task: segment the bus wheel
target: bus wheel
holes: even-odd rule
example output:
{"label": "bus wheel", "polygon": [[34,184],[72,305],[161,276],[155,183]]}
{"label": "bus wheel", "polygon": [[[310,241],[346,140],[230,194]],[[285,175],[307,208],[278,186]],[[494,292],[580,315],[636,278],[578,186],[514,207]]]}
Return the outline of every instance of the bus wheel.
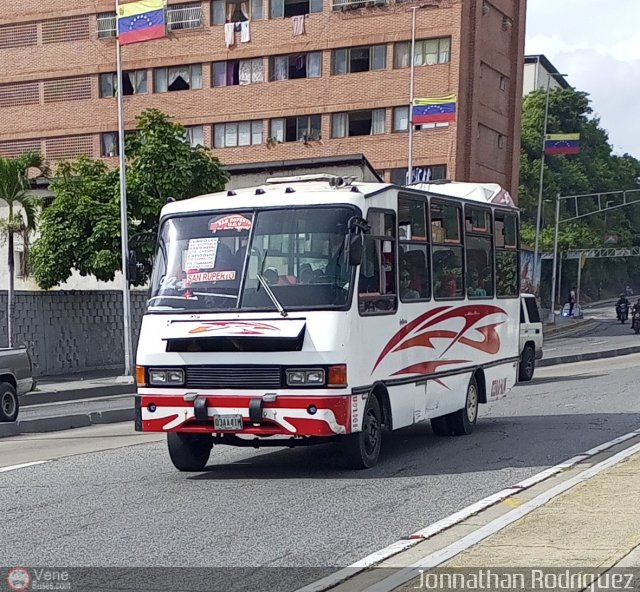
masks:
{"label": "bus wheel", "polygon": [[466,399],[464,408],[458,411],[442,416],[431,419],[431,424],[432,430],[436,435],[443,436],[451,436],[468,435],[472,433],[478,417],[479,391],[476,378],[472,377],[468,386]]}
{"label": "bus wheel", "polygon": [[207,464],[213,444],[212,436],[205,434],[197,434],[173,432],[167,432],[167,438],[168,448],[170,457],[173,464],[178,470],[190,472],[201,471]]}
{"label": "bus wheel", "polygon": [[342,444],[342,448],[345,460],[348,467],[354,469],[366,469],[375,466],[378,460],[381,446],[382,432],[382,413],[379,401],[376,395],[371,393],[368,398],[364,411],[364,417],[361,431],[356,433],[345,436]]}

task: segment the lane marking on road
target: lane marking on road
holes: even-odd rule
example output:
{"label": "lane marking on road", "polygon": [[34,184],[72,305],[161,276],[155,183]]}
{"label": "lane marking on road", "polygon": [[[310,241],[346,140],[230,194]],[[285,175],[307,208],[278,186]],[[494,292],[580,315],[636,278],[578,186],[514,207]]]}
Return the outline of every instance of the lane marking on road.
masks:
{"label": "lane marking on road", "polygon": [[[518,493],[562,472],[591,457],[601,452],[640,435],[640,428],[609,441],[557,464],[494,494],[488,496],[460,510],[449,516],[413,533],[404,539],[399,540],[384,548],[371,554],[356,562],[325,577],[299,589],[295,592],[322,592],[337,585],[374,566],[460,523],[474,515],[495,505]],[[519,512],[525,507],[524,503],[518,508]]]}
{"label": "lane marking on road", "polygon": [[47,463],[52,461],[48,460],[44,460],[42,461],[36,461],[20,464],[4,467],[0,467],[0,472],[6,472],[19,469]]}
{"label": "lane marking on road", "polygon": [[605,470],[619,463],[640,451],[640,442],[595,465],[562,483],[555,486],[517,508],[498,518],[459,540],[436,552],[429,554],[393,575],[367,588],[362,592],[390,592],[419,576],[421,572],[438,566],[480,542],[542,506],[555,497],[577,485],[590,479]]}

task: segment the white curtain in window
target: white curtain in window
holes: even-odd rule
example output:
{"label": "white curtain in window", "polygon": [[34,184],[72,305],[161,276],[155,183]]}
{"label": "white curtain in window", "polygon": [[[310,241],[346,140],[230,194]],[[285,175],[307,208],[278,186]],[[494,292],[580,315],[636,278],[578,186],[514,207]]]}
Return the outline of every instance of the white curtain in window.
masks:
{"label": "white curtain in window", "polygon": [[117,146],[117,133],[104,133],[102,136],[103,148],[103,156],[108,157],[113,157],[118,155]]}
{"label": "white curtain in window", "polygon": [[187,128],[187,136],[189,143],[191,147],[204,146],[204,130],[202,126],[195,126]]}
{"label": "white curtain in window", "polygon": [[147,94],[147,72],[144,70],[139,70],[137,71],[129,72],[129,79],[134,90],[134,94]]}
{"label": "white curtain in window", "polygon": [[251,61],[251,83],[260,83],[264,81],[264,62],[263,58],[258,58]]}
{"label": "white curtain in window", "polygon": [[225,145],[225,124],[214,124],[214,148],[223,148]]}
{"label": "white curtain in window", "polygon": [[407,42],[404,42],[395,44],[395,68],[405,68],[410,66],[410,44]]}
{"label": "white curtain in window", "polygon": [[251,143],[251,122],[242,122],[238,124],[238,146],[249,146]]}
{"label": "white curtain in window", "polygon": [[431,40],[427,40],[422,43],[424,55],[421,61],[421,65],[434,65],[438,63],[438,39],[433,39]]}
{"label": "white curtain in window", "polygon": [[263,121],[253,121],[251,124],[251,134],[252,132],[251,141],[251,145],[258,145],[262,144],[263,140]]}
{"label": "white curtain in window", "polygon": [[249,20],[250,16],[249,11],[249,6],[248,2],[241,2],[240,7],[241,12],[245,20]]}
{"label": "white curtain in window", "polygon": [[224,147],[234,147],[238,145],[238,128],[237,124],[225,124],[225,134]]}
{"label": "white curtain in window", "polygon": [[102,74],[100,77],[101,97],[111,97],[115,96],[115,76],[110,73],[108,74]]}
{"label": "white curtain in window", "polygon": [[271,137],[280,142],[284,142],[284,137],[285,119],[281,118],[271,120]]}
{"label": "white curtain in window", "polygon": [[409,126],[409,107],[397,107],[394,111],[394,131],[407,131]]}
{"label": "white curtain in window", "polygon": [[288,56],[276,56],[274,59],[274,80],[288,80],[288,75],[289,63]]}
{"label": "white curtain in window", "polygon": [[385,131],[385,121],[386,109],[376,109],[372,111],[372,119],[371,134],[383,134]]}
{"label": "white curtain in window", "polygon": [[332,117],[332,137],[337,138],[347,137],[348,121],[348,117],[347,113],[335,113]]}
{"label": "white curtain in window", "polygon": [[310,78],[321,77],[321,64],[322,52],[313,52],[308,54],[307,55],[307,77]]}
{"label": "white curtain in window", "polygon": [[168,82],[167,78],[168,74],[167,68],[160,68],[155,70],[154,74],[155,78],[155,92],[167,92],[168,88]]}
{"label": "white curtain in window", "polygon": [[191,65],[190,69],[191,83],[190,82],[191,89],[202,89],[203,85],[202,74],[202,64]]}
{"label": "white curtain in window", "polygon": [[446,63],[450,62],[450,48],[451,42],[450,38],[444,38],[440,39],[439,50],[439,63]]}
{"label": "white curtain in window", "polygon": [[251,84],[252,72],[252,60],[240,60],[239,67],[239,85],[247,85]]}
{"label": "white curtain in window", "polygon": [[333,74],[343,74],[347,73],[347,49],[338,49],[333,51]]}

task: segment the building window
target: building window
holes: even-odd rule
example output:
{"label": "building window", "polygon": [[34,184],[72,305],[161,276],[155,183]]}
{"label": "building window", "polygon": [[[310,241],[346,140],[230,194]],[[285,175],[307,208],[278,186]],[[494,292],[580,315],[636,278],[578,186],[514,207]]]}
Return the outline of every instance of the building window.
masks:
{"label": "building window", "polygon": [[279,142],[310,141],[316,141],[321,139],[321,115],[309,115],[303,116],[272,119],[271,124],[270,137]]}
{"label": "building window", "polygon": [[154,76],[155,92],[159,93],[185,90],[202,89],[202,64],[195,64],[193,65],[158,68],[154,70]]}
{"label": "building window", "polygon": [[224,62],[217,62],[213,63],[213,86],[216,87],[253,84],[264,82],[264,62],[263,58],[255,58],[257,59],[239,60],[232,60]]}
{"label": "building window", "polygon": [[204,146],[204,126],[191,126],[186,128],[187,136],[187,140],[189,144],[193,149],[199,146]]}
{"label": "building window", "polygon": [[274,56],[270,58],[270,81],[289,80],[296,79],[321,77],[322,61],[322,52],[313,52],[307,53],[292,54],[280,56]]}
{"label": "building window", "polygon": [[423,182],[427,183],[433,181],[441,179],[446,179],[446,165],[434,165],[430,166],[417,166],[412,168],[412,179],[408,181],[407,176],[408,169],[406,168],[391,169],[390,182],[396,185],[403,185]]}
{"label": "building window", "polygon": [[500,81],[499,86],[501,91],[505,91],[507,88],[507,77],[503,76],[500,76]]}
{"label": "building window", "polygon": [[118,132],[110,132],[106,133],[101,133],[101,157],[114,157],[119,156],[118,136]]}
{"label": "building window", "polygon": [[213,0],[211,9],[213,25],[222,25],[226,23],[241,22],[252,20],[262,20],[264,17],[264,0]]}
{"label": "building window", "polygon": [[[409,106],[401,106],[399,107],[395,107],[393,111],[393,132],[404,132],[409,130]],[[414,131],[439,128],[449,128],[449,122],[438,122],[436,123],[430,123],[414,125]]]}
{"label": "building window", "polygon": [[[145,94],[148,92],[147,79],[147,70],[136,70],[134,71],[123,71],[123,95],[126,96],[137,94]],[[117,85],[117,73],[112,73],[100,74],[100,94],[101,98],[114,97],[117,95],[118,86]]]}
{"label": "building window", "polygon": [[499,149],[503,149],[505,145],[506,141],[506,137],[504,135],[500,134],[498,134],[498,138],[497,143]]}
{"label": "building window", "polygon": [[387,45],[376,45],[370,46],[336,49],[332,51],[332,75],[341,74],[363,72],[374,70],[384,70],[387,66],[386,62],[387,50]]}
{"label": "building window", "polygon": [[314,13],[322,12],[323,8],[323,0],[271,0],[271,13],[270,15],[272,19],[278,18],[289,17]]}
{"label": "building window", "polygon": [[[451,37],[424,40],[419,40],[415,42],[414,60],[414,66],[420,66],[442,64],[450,62],[451,55]],[[411,41],[404,41],[395,44],[394,55],[394,68],[403,68],[410,67]]]}
{"label": "building window", "polygon": [[[367,7],[380,6],[384,6],[389,4],[391,0],[332,0],[332,10],[340,10],[361,9]],[[399,3],[402,0],[395,0]]]}
{"label": "building window", "polygon": [[369,210],[367,220],[370,226],[370,233],[365,235],[364,245],[358,285],[358,302],[360,314],[364,315],[393,313],[397,308],[396,273],[395,257],[396,241],[395,214]]}
{"label": "building window", "polygon": [[261,119],[254,121],[231,123],[214,124],[214,148],[224,148],[262,144],[263,138],[263,123]]}
{"label": "building window", "polygon": [[105,13],[100,13],[96,15],[96,20],[97,38],[109,38],[117,36],[117,17],[115,12],[109,12]]}
{"label": "building window", "polygon": [[337,138],[381,134],[385,133],[385,123],[386,109],[373,109],[375,110],[357,111],[338,113],[332,115],[332,137]]}
{"label": "building window", "polygon": [[187,3],[175,4],[168,7],[166,11],[167,30],[172,31],[187,29],[199,28],[203,27],[203,11],[201,2]]}

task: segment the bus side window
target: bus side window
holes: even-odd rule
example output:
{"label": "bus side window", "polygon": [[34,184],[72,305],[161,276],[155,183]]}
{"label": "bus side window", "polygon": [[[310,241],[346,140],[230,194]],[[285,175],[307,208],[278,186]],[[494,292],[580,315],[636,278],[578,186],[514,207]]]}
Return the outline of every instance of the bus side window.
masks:
{"label": "bus side window", "polygon": [[369,213],[368,220],[371,227],[371,233],[365,236],[363,254],[358,285],[359,303],[359,313],[364,314],[386,314],[394,312],[397,307],[397,301],[395,253],[396,249],[395,228],[395,215],[384,212],[374,211]]}

